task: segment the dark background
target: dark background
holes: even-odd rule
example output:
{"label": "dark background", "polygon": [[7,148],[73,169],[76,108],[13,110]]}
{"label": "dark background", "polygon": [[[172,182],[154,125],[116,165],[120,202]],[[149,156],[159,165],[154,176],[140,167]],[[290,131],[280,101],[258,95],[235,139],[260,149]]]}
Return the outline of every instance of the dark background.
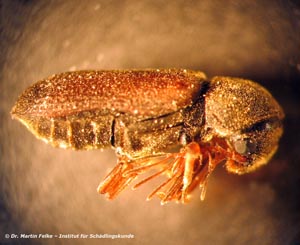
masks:
{"label": "dark background", "polygon": [[[300,149],[299,145],[300,105],[300,5],[293,1],[109,1],[31,1],[1,0],[0,4],[1,12],[1,26],[0,135],[0,236],[0,244],[40,244],[111,243],[142,244],[299,244],[299,213],[299,173]],[[160,207],[159,200],[145,201],[146,196],[153,188],[150,183],[135,191],[125,190],[115,201],[109,201],[96,193],[97,185],[115,163],[116,159],[113,150],[78,152],[69,150],[55,149],[38,140],[17,121],[12,121],[9,113],[19,94],[33,82],[59,72],[82,69],[172,68],[202,69],[209,77],[216,75],[231,75],[255,80],[270,90],[283,107],[286,114],[284,135],[278,152],[269,164],[252,174],[241,176],[226,173],[224,167],[219,167],[210,178],[207,195],[204,203],[199,200],[199,191],[195,192],[189,205],[171,203]],[[82,240],[12,240],[3,238],[5,233],[96,234],[134,234],[136,238],[129,240],[92,239]]]}

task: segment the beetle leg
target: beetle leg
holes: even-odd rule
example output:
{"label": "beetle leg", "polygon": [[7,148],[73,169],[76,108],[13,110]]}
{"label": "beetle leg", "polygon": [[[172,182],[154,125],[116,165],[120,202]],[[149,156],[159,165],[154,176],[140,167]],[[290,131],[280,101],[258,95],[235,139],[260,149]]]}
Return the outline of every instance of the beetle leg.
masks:
{"label": "beetle leg", "polygon": [[104,181],[101,182],[97,189],[97,191],[101,194],[106,194],[109,200],[114,198],[124,189],[136,178],[137,174],[133,174],[125,176],[123,176],[123,173],[128,170],[132,168],[132,165],[126,159],[120,158],[118,161],[118,163],[109,174],[105,177]]}
{"label": "beetle leg", "polygon": [[168,179],[156,188],[153,192],[148,195],[147,200],[147,201],[151,200],[154,195],[156,194],[161,198],[159,199],[163,199],[165,195],[164,192],[160,192],[161,189],[172,181],[171,177],[170,179]]}
{"label": "beetle leg", "polygon": [[151,175],[148,177],[139,182],[132,187],[133,190],[137,188],[143,184],[160,175],[166,171],[168,169],[166,168],[162,169],[162,170],[155,173],[156,174]]}
{"label": "beetle leg", "polygon": [[161,199],[161,204],[163,205],[169,201],[176,200],[180,200],[183,202],[187,201],[186,200],[182,200],[181,196],[182,190],[181,192],[182,186],[182,175],[175,177],[170,180],[173,180],[173,184],[171,186],[164,195],[160,197]]}
{"label": "beetle leg", "polygon": [[[155,166],[163,163],[166,161],[168,161],[171,156],[167,155],[163,160],[159,161],[155,161],[156,158],[160,160],[161,156],[157,157],[145,158],[134,161],[129,160],[128,158],[123,156],[118,159],[118,163],[112,170],[99,185],[97,189],[98,193],[102,194],[106,194],[108,199],[113,199],[133,181],[137,176]],[[155,176],[151,177],[151,176],[141,182],[144,182],[136,185],[137,186],[142,184],[155,177]],[[148,161],[150,164],[144,166]],[[163,173],[166,169],[162,171]]]}
{"label": "beetle leg", "polygon": [[148,180],[153,178],[160,174],[167,173],[168,179],[154,190],[148,197],[147,200],[151,199],[155,194],[162,200],[160,204],[164,204],[169,201],[176,200],[180,201],[184,203],[188,201],[188,194],[190,191],[190,187],[194,180],[195,176],[194,172],[195,164],[203,164],[198,160],[203,157],[201,157],[200,146],[196,142],[192,142],[183,149],[181,153],[177,153],[173,154],[173,161],[162,161],[161,164],[168,164],[166,168],[164,168],[160,171],[137,184],[139,186],[144,183]]}
{"label": "beetle leg", "polygon": [[204,200],[206,191],[207,179],[218,163],[222,162],[226,156],[226,150],[217,145],[200,145],[196,142],[192,142],[187,145],[178,153],[172,153],[153,157],[153,156],[135,160],[131,160],[124,156],[119,158],[117,166],[108,174],[102,183],[98,186],[98,192],[102,194],[106,194],[109,199],[113,199],[134,180],[140,175],[154,168],[158,168],[158,171],[143,179],[132,187],[135,189],[158,176],[164,175],[168,178],[147,196],[147,200],[149,200],[155,195],[161,199],[161,204],[174,200],[186,203],[189,198],[189,193],[199,186],[201,191],[200,196],[201,200]]}
{"label": "beetle leg", "polygon": [[[171,172],[172,174],[174,171],[174,167],[177,166],[176,164],[180,158],[178,158],[178,155],[180,155],[180,153],[177,153],[173,154],[169,154],[164,158],[160,161],[144,166],[135,168],[131,170],[130,170],[125,174],[130,173],[132,173],[137,171],[140,173],[144,172],[149,169],[155,166],[159,168],[159,164],[161,170],[150,176],[146,178],[134,185],[133,189],[135,189],[143,184],[156,177],[165,173]],[[149,159],[148,157],[148,161],[151,161],[152,156]],[[172,166],[171,163],[174,163]],[[175,157],[175,161],[174,159]]]}
{"label": "beetle leg", "polygon": [[214,169],[216,165],[213,164],[211,154],[208,153],[208,165],[207,163],[205,167],[204,165],[204,170],[202,170],[202,177],[201,175],[199,176],[200,182],[199,186],[200,192],[200,198],[202,202],[205,198],[207,187],[208,178],[210,174]]}
{"label": "beetle leg", "polygon": [[[199,144],[195,143],[197,142],[192,142],[186,146],[184,150],[185,154],[184,158],[185,158],[184,168],[183,181],[182,193],[181,198],[182,198],[182,202],[185,202],[187,200],[188,188],[191,184],[193,180],[194,174],[194,169],[195,163],[200,157],[201,153]],[[201,161],[200,164],[202,164]]]}

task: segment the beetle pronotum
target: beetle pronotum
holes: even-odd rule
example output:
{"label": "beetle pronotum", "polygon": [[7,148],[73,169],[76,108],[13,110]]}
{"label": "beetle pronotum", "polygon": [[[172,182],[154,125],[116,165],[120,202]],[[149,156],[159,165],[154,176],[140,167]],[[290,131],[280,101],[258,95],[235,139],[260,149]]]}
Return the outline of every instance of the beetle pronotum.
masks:
{"label": "beetle pronotum", "polygon": [[[204,73],[181,69],[165,69],[161,70],[126,70],[65,72],[35,83],[22,93],[11,112],[13,117],[19,120],[37,137],[56,147],[69,148],[77,150],[97,149],[112,146],[116,151],[118,162],[116,166],[98,187],[99,193],[106,194],[108,198],[112,199],[140,175],[152,169],[158,170],[135,184],[134,189],[161,174],[168,178],[148,196],[148,200],[155,195],[159,197],[163,203],[173,200],[186,202],[192,190],[199,185],[201,189],[201,200],[205,197],[207,179],[217,164],[224,162],[228,171],[238,174],[248,173],[267,163],[274,154],[283,131],[281,122],[284,116],[282,109],[269,92],[257,83],[239,78],[217,77],[207,80]],[[181,147],[177,152],[171,151],[175,145]]]}

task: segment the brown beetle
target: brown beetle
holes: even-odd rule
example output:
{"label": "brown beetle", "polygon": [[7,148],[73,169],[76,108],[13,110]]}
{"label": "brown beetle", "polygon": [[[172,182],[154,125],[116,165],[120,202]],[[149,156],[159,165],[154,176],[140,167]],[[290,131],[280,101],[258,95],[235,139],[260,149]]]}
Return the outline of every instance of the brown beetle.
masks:
{"label": "brown beetle", "polygon": [[[283,131],[281,122],[284,117],[282,109],[269,92],[258,84],[248,80],[226,77],[214,77],[210,82],[202,72],[179,69],[165,69],[163,70],[123,70],[101,71],[82,71],[62,73],[36,83],[27,89],[19,98],[11,113],[13,117],[18,119],[37,137],[57,147],[70,148],[77,150],[97,149],[111,146],[116,149],[118,164],[98,187],[98,191],[112,199],[125,188],[139,175],[155,168],[159,170],[135,185],[135,188],[159,175],[165,175],[167,179],[150,194],[148,198],[157,195],[163,203],[173,200],[184,202],[188,201],[188,194],[198,185],[201,189],[201,200],[205,197],[207,178],[218,163],[224,162],[228,171],[238,174],[248,173],[268,162],[275,152]],[[177,152],[173,152],[176,145],[182,147]]]}

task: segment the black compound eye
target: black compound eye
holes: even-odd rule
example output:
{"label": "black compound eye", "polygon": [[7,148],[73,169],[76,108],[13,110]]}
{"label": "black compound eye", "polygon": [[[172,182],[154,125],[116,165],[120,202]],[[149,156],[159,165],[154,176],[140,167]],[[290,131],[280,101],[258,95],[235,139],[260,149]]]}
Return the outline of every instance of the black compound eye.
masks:
{"label": "black compound eye", "polygon": [[280,121],[276,118],[273,118],[269,119],[258,122],[251,126],[242,130],[242,133],[251,133],[257,131],[263,132],[264,131],[268,131],[278,127],[281,127],[281,121]]}
{"label": "black compound eye", "polygon": [[248,155],[256,152],[257,148],[257,146],[255,142],[250,139],[238,139],[233,142],[234,150],[235,148],[236,152],[242,155]]}

